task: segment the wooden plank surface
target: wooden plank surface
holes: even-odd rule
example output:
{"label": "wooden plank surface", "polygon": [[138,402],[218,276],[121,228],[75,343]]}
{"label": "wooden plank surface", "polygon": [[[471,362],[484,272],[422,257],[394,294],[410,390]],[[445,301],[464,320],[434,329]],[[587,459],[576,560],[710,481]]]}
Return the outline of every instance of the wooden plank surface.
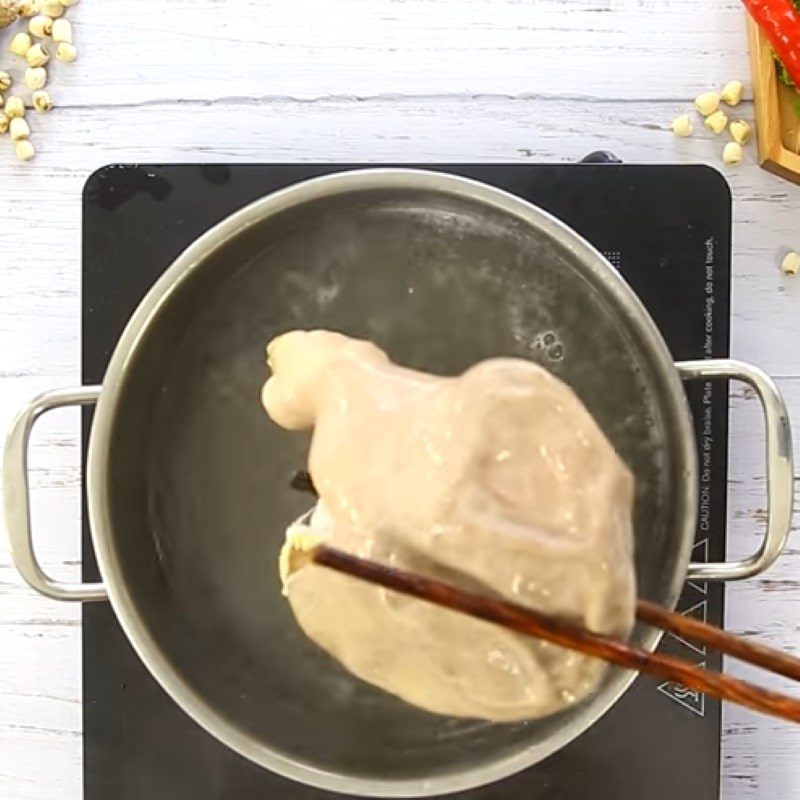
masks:
{"label": "wooden plank surface", "polygon": [[[5,429],[16,407],[36,391],[79,382],[80,195],[85,178],[100,165],[117,161],[427,160],[570,161],[598,148],[613,150],[628,162],[718,162],[724,140],[705,133],[680,141],[669,134],[670,121],[701,91],[748,75],[745,23],[737,0],[338,0],[259,1],[117,0],[106,4],[85,0],[71,12],[81,58],[72,66],[55,64],[52,92],[58,108],[31,121],[41,155],[28,166],[14,163],[7,139],[0,140],[0,207],[5,212],[0,251],[0,428]],[[80,800],[81,788],[79,609],[39,598],[19,581],[4,550],[0,554],[0,797],[4,800]],[[800,431],[800,282],[782,276],[777,265],[786,248],[800,249],[800,189],[758,168],[753,147],[739,169],[724,169],[734,196],[733,353],[759,364],[779,378]],[[32,457],[36,537],[44,563],[59,575],[78,576],[79,531],[77,413],[62,412],[37,429]],[[725,714],[723,798],[793,800],[800,795],[800,730],[736,709]],[[786,554],[770,573],[729,589],[728,627],[800,653],[800,537],[795,531]],[[734,390],[730,549],[733,556],[753,549],[764,521],[761,421],[750,393]],[[0,69],[7,63],[5,34],[0,34]],[[739,110],[752,119],[751,102]]]}

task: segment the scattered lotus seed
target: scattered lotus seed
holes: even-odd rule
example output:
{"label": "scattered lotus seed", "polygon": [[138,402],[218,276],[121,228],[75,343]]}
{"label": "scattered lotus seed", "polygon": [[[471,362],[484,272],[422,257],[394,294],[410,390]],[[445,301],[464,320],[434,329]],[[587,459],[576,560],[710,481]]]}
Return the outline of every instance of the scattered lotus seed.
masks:
{"label": "scattered lotus seed", "polygon": [[64,11],[64,6],[57,0],[42,0],[41,5],[40,3],[41,12],[54,19],[63,15]]}
{"label": "scattered lotus seed", "polygon": [[15,143],[15,153],[17,158],[21,161],[29,161],[35,156],[35,149],[32,143],[26,138]]}
{"label": "scattered lotus seed", "polygon": [[4,110],[5,114],[10,118],[16,118],[24,116],[25,110],[24,102],[22,98],[16,95],[8,96],[8,98],[5,103]]}
{"label": "scattered lotus seed", "polygon": [[688,114],[684,114],[677,117],[672,124],[672,131],[675,136],[680,137],[687,137],[691,135],[693,131],[693,127],[691,119]]}
{"label": "scattered lotus seed", "polygon": [[727,165],[733,166],[741,164],[743,155],[741,145],[737,142],[728,142],[723,149],[723,162]]}
{"label": "scattered lotus seed", "polygon": [[19,13],[16,3],[11,0],[0,0],[0,29],[4,29],[12,24],[17,20]]}
{"label": "scattered lotus seed", "polygon": [[54,42],[59,43],[63,42],[72,43],[73,38],[72,27],[71,23],[66,19],[61,18],[54,21],[52,27],[52,37]]}
{"label": "scattered lotus seed", "polygon": [[53,106],[52,100],[48,92],[44,90],[39,90],[32,93],[32,103],[35,110],[40,113],[45,113],[51,110]]}
{"label": "scattered lotus seed", "polygon": [[77,56],[77,49],[73,44],[66,42],[62,42],[57,45],[56,57],[59,61],[66,62],[73,62]]}
{"label": "scattered lotus seed", "polygon": [[17,141],[29,138],[30,134],[30,129],[24,117],[12,118],[10,122],[9,131],[12,141]]}
{"label": "scattered lotus seed", "polygon": [[25,57],[32,44],[31,38],[29,34],[22,32],[15,35],[11,41],[9,48],[10,52],[21,57]]}
{"label": "scattered lotus seed", "polygon": [[29,20],[28,29],[31,35],[39,38],[43,38],[50,35],[53,29],[53,21],[49,16],[38,14]]}
{"label": "scattered lotus seed", "polygon": [[744,90],[743,84],[738,79],[727,83],[722,90],[721,95],[721,100],[728,105],[734,107],[738,105],[742,101]]}
{"label": "scattered lotus seed", "polygon": [[29,18],[34,16],[39,13],[40,8],[39,4],[39,0],[21,0],[18,4],[18,10],[21,17]]}
{"label": "scattered lotus seed", "polygon": [[720,100],[719,95],[715,92],[707,92],[697,97],[694,102],[696,108],[702,115],[707,117],[717,111]]}
{"label": "scattered lotus seed", "polygon": [[25,56],[27,63],[32,67],[37,67],[46,65],[50,59],[50,55],[46,48],[41,43],[36,43],[28,50]]}
{"label": "scattered lotus seed", "polygon": [[32,90],[42,89],[46,85],[47,79],[47,70],[43,67],[27,67],[25,74],[25,83],[28,88]]}
{"label": "scattered lotus seed", "polygon": [[747,144],[752,136],[752,130],[750,125],[746,121],[738,120],[731,122],[729,130],[734,140],[741,145]]}
{"label": "scattered lotus seed", "polygon": [[[26,28],[12,37],[8,46],[11,53],[25,59],[27,64],[24,74],[24,85],[31,90],[30,104],[36,112],[45,113],[53,108],[52,98],[45,88],[48,80],[48,71],[45,67],[51,59],[51,53],[41,40],[52,36],[56,58],[63,62],[73,62],[77,57],[77,49],[73,43],[73,28],[71,22],[64,17],[65,9],[76,5],[79,0],[0,0],[0,29],[19,19],[25,19],[18,26]],[[9,72],[0,70],[0,134],[9,133],[14,145],[17,158],[21,161],[28,161],[34,157],[36,151],[30,140],[30,128],[25,116],[25,102],[19,95],[3,96],[14,84],[14,80]]]}
{"label": "scattered lotus seed", "polygon": [[796,252],[789,252],[782,261],[781,268],[784,274],[789,275],[796,275],[800,269],[800,253]]}
{"label": "scattered lotus seed", "polygon": [[727,127],[728,121],[728,117],[724,112],[717,110],[705,118],[704,125],[716,135],[720,134]]}

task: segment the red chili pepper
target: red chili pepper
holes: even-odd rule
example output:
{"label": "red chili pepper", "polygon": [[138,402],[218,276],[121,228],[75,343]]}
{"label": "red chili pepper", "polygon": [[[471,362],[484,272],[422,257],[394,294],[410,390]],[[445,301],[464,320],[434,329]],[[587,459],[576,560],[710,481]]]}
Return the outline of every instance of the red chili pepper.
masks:
{"label": "red chili pepper", "polygon": [[791,0],[743,0],[744,5],[770,42],[776,54],[783,64],[796,86],[800,87],[800,15]]}

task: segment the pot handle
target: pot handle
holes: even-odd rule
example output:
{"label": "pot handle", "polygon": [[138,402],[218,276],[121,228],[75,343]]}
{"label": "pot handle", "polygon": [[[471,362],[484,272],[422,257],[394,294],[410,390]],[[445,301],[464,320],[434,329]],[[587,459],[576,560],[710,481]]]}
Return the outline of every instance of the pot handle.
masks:
{"label": "pot handle", "polygon": [[3,491],[5,519],[12,558],[19,573],[28,584],[42,594],[53,599],[76,601],[94,601],[107,599],[107,593],[103,583],[82,583],[68,584],[55,581],[46,574],[40,565],[34,552],[31,529],[28,471],[28,447],[31,431],[36,420],[43,414],[52,409],[69,406],[95,404],[99,398],[101,386],[86,386],[81,388],[56,390],[38,396],[20,411],[12,424],[6,439],[3,466]]}
{"label": "pot handle", "polygon": [[780,392],[773,380],[760,369],[752,365],[732,359],[710,359],[676,363],[676,367],[684,380],[705,379],[733,379],[746,383],[754,389],[761,403],[764,414],[766,441],[767,519],[765,536],[758,551],[747,558],[737,561],[714,563],[690,563],[688,573],[688,579],[714,581],[736,580],[751,577],[767,569],[780,554],[786,543],[790,531],[793,507],[793,461],[791,431],[787,408]]}

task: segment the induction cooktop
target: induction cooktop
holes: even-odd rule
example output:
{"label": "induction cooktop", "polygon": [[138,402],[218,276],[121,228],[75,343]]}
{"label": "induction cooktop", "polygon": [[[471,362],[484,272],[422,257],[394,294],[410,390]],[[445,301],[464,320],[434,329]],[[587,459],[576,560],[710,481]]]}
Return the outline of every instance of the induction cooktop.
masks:
{"label": "induction cooktop", "polygon": [[[659,326],[676,360],[728,356],[729,343],[731,203],[728,187],[717,172],[702,166],[645,166],[614,163],[542,164],[415,164],[469,177],[503,188],[552,212],[594,244],[633,287]],[[183,248],[225,216],[258,197],[307,178],[364,165],[327,164],[179,165],[112,165],[93,174],[86,184],[83,206],[83,383],[99,384],[118,336],[137,303]],[[107,604],[85,604],[83,614],[84,784],[85,800],[208,800],[270,798],[320,800],[334,795],[282,779],[241,758],[202,730],[163,692],[135,655]],[[720,704],[674,684],[640,679],[600,721],[567,747],[531,769],[493,785],[451,796],[459,800],[605,800],[646,797],[650,800],[715,800],[720,794]],[[725,552],[728,392],[723,381],[685,387],[697,421],[702,402],[711,407],[710,460],[703,474],[694,561],[721,560]],[[678,607],[680,612],[721,625],[723,618],[723,590],[720,585],[687,582]],[[719,670],[719,656],[668,634],[660,649]],[[87,525],[84,521],[84,580],[99,579]],[[89,409],[84,416],[84,454],[91,420]],[[709,296],[714,298],[712,318],[707,313]],[[698,442],[710,433],[697,428]]]}

